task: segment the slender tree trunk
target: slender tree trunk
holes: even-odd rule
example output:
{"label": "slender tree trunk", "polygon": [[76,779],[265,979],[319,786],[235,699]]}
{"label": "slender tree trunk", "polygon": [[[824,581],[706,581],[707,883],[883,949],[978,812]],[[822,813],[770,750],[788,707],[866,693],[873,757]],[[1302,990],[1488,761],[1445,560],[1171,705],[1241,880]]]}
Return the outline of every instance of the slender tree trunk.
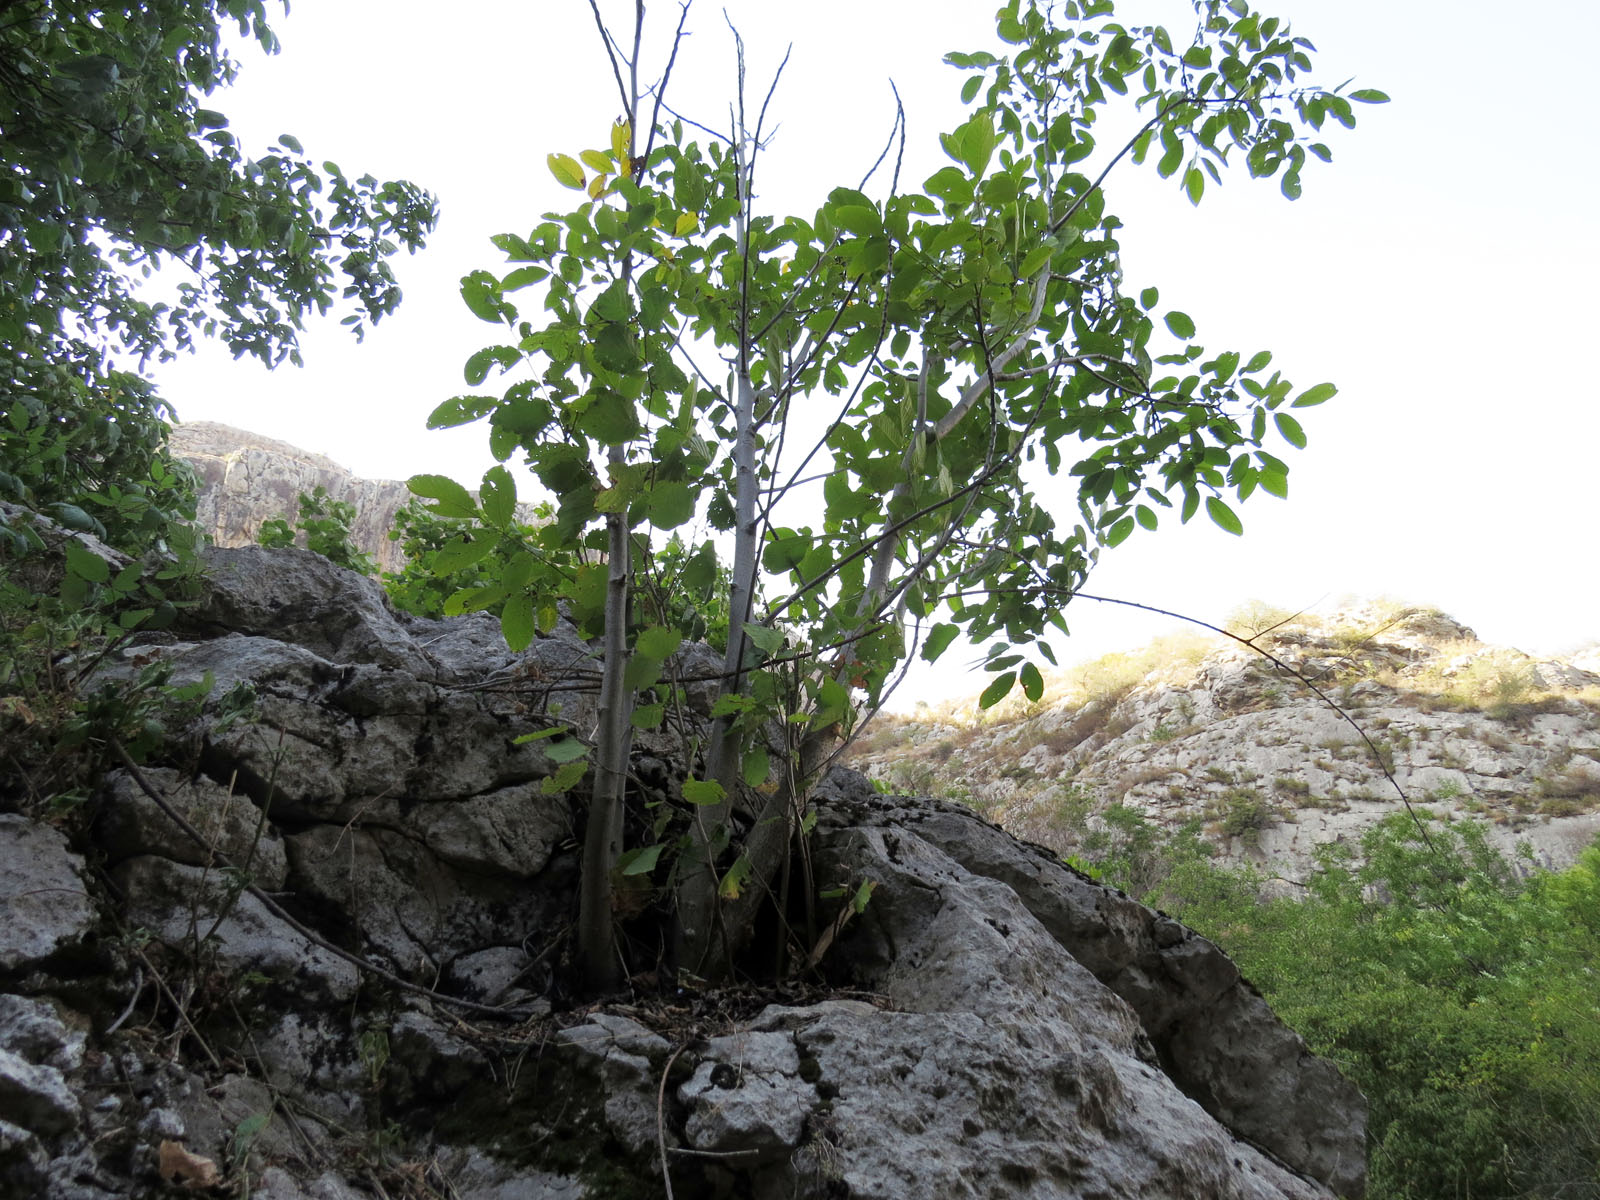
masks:
{"label": "slender tree trunk", "polygon": [[593,787],[584,846],[578,934],[578,948],[585,988],[594,994],[615,990],[621,982],[621,967],[613,939],[612,874],[622,850],[627,772],[632,736],[632,698],[624,680],[628,662],[627,634],[630,579],[630,546],[625,514],[608,516],[608,563],[603,668],[595,753]]}
{"label": "slender tree trunk", "polygon": [[[747,640],[744,625],[751,617],[758,564],[759,520],[757,514],[759,483],[756,462],[756,397],[749,367],[753,350],[749,320],[749,232],[754,145],[748,140],[743,111],[743,55],[739,60],[740,86],[735,145],[738,162],[741,209],[738,217],[737,240],[743,263],[736,404],[735,477],[735,546],[730,591],[729,630],[720,695],[736,695],[742,691]],[[712,965],[728,948],[718,920],[717,858],[727,843],[732,800],[741,782],[740,764],[728,717],[717,718],[712,725],[706,756],[706,777],[722,785],[724,800],[697,810],[678,897],[680,963],[699,974],[716,973]]]}

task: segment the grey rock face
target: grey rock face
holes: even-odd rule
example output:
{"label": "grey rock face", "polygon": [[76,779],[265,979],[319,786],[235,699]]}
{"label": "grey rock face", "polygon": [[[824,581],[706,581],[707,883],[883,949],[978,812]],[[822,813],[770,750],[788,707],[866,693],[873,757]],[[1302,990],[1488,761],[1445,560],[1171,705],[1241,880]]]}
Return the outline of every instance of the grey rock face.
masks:
{"label": "grey rock face", "polygon": [[[1271,872],[1300,881],[1312,872],[1320,848],[1334,842],[1356,847],[1365,831],[1404,806],[1360,732],[1322,699],[1258,654],[1234,643],[1219,643],[1165,656],[1126,656],[1141,666],[1115,683],[1080,683],[1085,674],[1062,671],[1040,709],[995,722],[909,720],[894,743],[856,756],[853,764],[881,779],[909,778],[917,791],[973,795],[1009,830],[1074,854],[1107,807],[1120,803],[1167,830],[1197,821],[1225,863],[1270,864]],[[1480,644],[1471,630],[1441,613],[1357,605],[1262,634],[1259,646],[1319,685],[1364,731],[1410,800],[1447,820],[1470,818],[1486,823],[1491,844],[1514,859],[1524,844],[1539,867],[1566,868],[1600,832],[1600,673],[1593,655],[1541,661],[1513,649]]]}
{"label": "grey rock face", "polygon": [[[201,1159],[261,1200],[341,1200],[369,1192],[349,1140],[365,1130],[435,1191],[481,1200],[658,1194],[664,1169],[680,1195],[920,1200],[923,1196],[1327,1199],[1361,1192],[1361,1099],[1275,1020],[1212,945],[948,804],[876,796],[858,775],[837,771],[817,795],[816,868],[826,883],[875,887],[824,963],[837,980],[879,998],[720,1010],[682,994],[563,1013],[561,948],[573,915],[581,798],[545,794],[551,760],[516,735],[559,723],[587,737],[595,705],[560,685],[593,668],[570,626],[511,656],[482,619],[423,623],[396,616],[366,582],[291,552],[217,551],[214,591],[182,629],[103,668],[109,678],[165,658],[179,683],[212,673],[218,686],[165,765],[141,773],[210,843],[192,846],[127,774],[106,779],[92,838],[116,912],[97,910],[62,835],[19,817],[0,817],[0,877],[14,897],[64,894],[66,909],[7,928],[6,972],[27,974],[30,995],[0,993],[0,1170],[38,1194],[87,1199],[152,1192],[161,1146]],[[639,786],[670,797],[676,746],[641,734]],[[450,999],[525,1004],[515,1025],[452,1010]],[[158,979],[109,967],[129,935]],[[274,903],[245,890],[221,859],[249,866]],[[714,655],[683,652],[681,670],[714,669]],[[362,973],[326,942],[391,974]],[[308,938],[274,913],[275,904],[316,933]],[[77,960],[103,953],[91,977]]]}
{"label": "grey rock face", "polygon": [[[288,873],[282,838],[249,797],[230,791],[203,776],[184,777],[169,768],[152,768],[145,773],[182,817],[209,839],[231,861],[249,872],[253,879],[269,890],[281,889]],[[112,863],[139,855],[157,854],[191,866],[209,866],[205,849],[189,840],[124,770],[107,776],[102,792],[102,808],[95,832],[97,843]]]}
{"label": "grey rock face", "polygon": [[313,943],[271,914],[253,894],[234,891],[221,875],[152,855],[127,860],[112,871],[112,881],[127,898],[126,918],[176,946],[192,945],[208,936],[220,964],[237,973],[255,972],[301,991],[310,998],[339,1001],[350,1000],[358,987],[355,967]]}
{"label": "grey rock face", "polygon": [[69,850],[65,838],[56,831],[15,814],[0,814],[0,904],[6,916],[0,923],[0,970],[19,972],[78,944],[94,927],[98,918],[85,886],[83,858]]}
{"label": "grey rock face", "polygon": [[1105,1061],[1154,1066],[1221,1123],[1343,1195],[1361,1195],[1365,1179],[1365,1104],[1358,1091],[1278,1021],[1217,947],[1119,893],[1081,877],[1047,852],[1027,846],[957,806],[880,797],[854,773],[835,772],[823,791],[828,800],[820,826],[818,865],[842,886],[867,878],[880,883],[854,935],[839,949],[862,984],[918,1012],[968,1012],[1000,1025],[1027,1022],[1026,1044],[1044,1051],[1054,1046],[1081,1056],[1084,1029],[1094,1020]]}
{"label": "grey rock face", "polygon": [[173,427],[170,442],[174,455],[186,461],[195,470],[199,486],[197,520],[219,546],[253,546],[264,521],[281,517],[293,522],[298,513],[298,496],[323,487],[331,498],[353,505],[357,513],[351,536],[358,546],[376,558],[384,570],[398,570],[403,564],[398,545],[386,538],[396,512],[409,500],[404,482],[363,480],[324,455],[311,453],[287,443],[213,422],[190,422]]}

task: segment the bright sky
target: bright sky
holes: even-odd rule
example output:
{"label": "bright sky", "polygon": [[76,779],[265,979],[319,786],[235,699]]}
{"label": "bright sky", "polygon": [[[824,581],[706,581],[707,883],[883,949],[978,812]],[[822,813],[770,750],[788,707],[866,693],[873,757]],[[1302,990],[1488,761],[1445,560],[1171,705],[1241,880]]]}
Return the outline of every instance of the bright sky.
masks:
{"label": "bright sky", "polygon": [[[1196,522],[1136,536],[1104,556],[1089,589],[1215,620],[1246,599],[1299,608],[1348,593],[1441,606],[1489,640],[1548,654],[1600,637],[1595,470],[1600,439],[1600,388],[1589,362],[1600,322],[1597,141],[1592,126],[1592,47],[1600,43],[1600,4],[1559,0],[1508,8],[1478,0],[1264,0],[1318,46],[1318,80],[1384,89],[1394,103],[1359,109],[1357,130],[1331,129],[1334,164],[1307,171],[1299,202],[1236,171],[1195,210],[1149,168],[1119,167],[1108,183],[1109,205],[1127,224],[1121,240],[1130,288],[1158,284],[1163,305],[1188,311],[1208,349],[1269,350],[1299,387],[1330,379],[1342,394],[1302,416],[1310,448],[1280,451],[1292,465],[1288,503],[1260,494],[1243,507],[1243,539]],[[619,105],[588,7],[582,0],[473,0],[451,12],[413,0],[300,3],[276,27],[286,49],[274,60],[247,53],[240,84],[217,102],[249,144],[262,146],[286,131],[351,172],[412,179],[440,196],[444,219],[425,254],[397,262],[406,303],[359,347],[330,322],[305,337],[306,368],[269,373],[215,349],[161,370],[157,380],[184,420],[218,420],[325,453],[366,477],[446,472],[472,487],[491,461],[482,427],[429,433],[424,418],[439,401],[464,390],[460,364],[495,335],[460,304],[457,281],[472,268],[500,269],[489,235],[528,229],[575,198],[548,176],[545,154],[603,146]],[[794,52],[773,104],[781,124],[764,164],[763,202],[773,211],[811,212],[831,187],[857,181],[889,131],[892,76],[910,114],[907,180],[916,184],[944,162],[936,136],[960,121],[959,73],[940,64],[946,50],[992,48],[991,3],[947,0],[814,0],[804,7],[732,0],[725,7],[747,43],[752,87],[762,88],[790,41]],[[718,3],[697,0],[671,101],[710,126],[723,123],[732,76],[731,44]],[[1168,620],[1082,602],[1069,616],[1072,661],[1135,646],[1171,627]],[[983,680],[950,668],[902,689],[901,704],[974,690]],[[1136,8],[1178,32],[1190,24],[1187,3],[1149,0]],[[656,2],[651,21],[676,20],[678,6]],[[621,22],[633,6],[604,0],[601,9]]]}

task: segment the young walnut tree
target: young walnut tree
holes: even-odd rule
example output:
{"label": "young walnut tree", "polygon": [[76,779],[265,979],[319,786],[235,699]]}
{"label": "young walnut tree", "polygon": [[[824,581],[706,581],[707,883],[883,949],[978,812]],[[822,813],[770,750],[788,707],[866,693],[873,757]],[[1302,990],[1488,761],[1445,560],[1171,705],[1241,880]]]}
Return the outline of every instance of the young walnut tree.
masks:
{"label": "young walnut tree", "polygon": [[[509,267],[463,280],[465,302],[503,335],[465,365],[473,387],[503,373],[509,385],[448,400],[430,418],[439,427],[486,419],[495,458],[524,461],[555,499],[554,520],[504,552],[517,494],[508,468],[491,468],[476,501],[453,480],[423,475],[410,485],[443,512],[481,522],[442,554],[448,566],[481,560],[500,547],[498,582],[457,594],[454,609],[500,606],[507,642],[521,648],[566,610],[598,645],[602,715],[591,744],[544,730],[562,765],[547,786],[590,793],[578,953],[591,988],[618,982],[612,888],[619,879],[652,872],[674,889],[683,968],[717,977],[747,940],[759,903],[787,887],[791,845],[807,828],[807,790],[915,655],[933,662],[959,637],[988,646],[985,707],[1017,688],[1037,700],[1047,640],[1099,553],[1170,514],[1242,531],[1234,506],[1257,489],[1285,496],[1287,469],[1268,439],[1305,445],[1292,410],[1329,400],[1332,384],[1297,391],[1264,352],[1207,351],[1185,313],[1160,309],[1157,288],[1126,285],[1105,186],[1115,173],[1151,164],[1197,204],[1230,162],[1298,197],[1307,158],[1330,159],[1318,132],[1384,95],[1309,84],[1311,44],[1241,0],[1197,0],[1192,30],[1119,24],[1111,0],[1009,0],[996,15],[1001,52],[950,53],[970,115],[939,140],[949,162],[921,182],[900,178],[904,120],[867,178],[835,187],[812,214],[776,215],[758,209],[754,182],[769,136],[768,101],[746,93],[739,40],[739,86],[721,130],[662,115],[690,9],[683,5],[667,62],[641,84],[642,1],[618,34],[593,3],[625,115],[579,154],[551,153],[549,169],[582,200],[520,234],[494,238]],[[622,828],[631,732],[668,721],[682,684],[663,673],[719,573],[716,546],[733,548],[719,609],[728,615],[725,657],[701,772],[681,787],[687,819],[659,818],[652,842],[623,851]],[[1097,145],[1094,132],[1114,104],[1131,105],[1142,122],[1126,144]],[[655,567],[662,534],[700,530],[670,582]],[[1033,488],[1040,475],[1072,483],[1076,513],[1052,512]]]}

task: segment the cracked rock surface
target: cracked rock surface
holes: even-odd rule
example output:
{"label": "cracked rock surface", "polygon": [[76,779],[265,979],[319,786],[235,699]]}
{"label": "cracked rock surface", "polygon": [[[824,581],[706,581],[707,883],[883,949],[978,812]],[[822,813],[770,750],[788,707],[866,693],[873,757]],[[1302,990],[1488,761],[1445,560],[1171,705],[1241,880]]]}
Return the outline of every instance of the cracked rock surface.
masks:
{"label": "cracked rock surface", "polygon": [[[814,857],[821,887],[875,885],[865,911],[848,921],[823,964],[829,986],[696,995],[637,980],[632,994],[580,1008],[563,988],[560,950],[573,919],[583,796],[548,795],[540,784],[556,769],[539,743],[515,739],[556,719],[585,730],[594,702],[551,685],[593,669],[588,648],[569,624],[512,656],[486,617],[420,622],[390,611],[376,585],[299,551],[213,550],[212,593],[180,627],[104,668],[107,679],[165,660],[179,684],[211,672],[217,684],[199,717],[140,775],[211,842],[193,846],[127,771],[110,774],[71,835],[17,812],[0,820],[0,1194],[88,1200],[222,1188],[263,1200],[344,1200],[377,1194],[492,1200],[574,1200],[661,1195],[664,1169],[680,1196],[915,1198],[929,1197],[1304,1198],[1361,1195],[1364,1107],[1358,1094],[1281,1025],[1215,947],[961,809],[925,799],[879,796],[854,772],[835,771],[818,790]],[[685,770],[670,742],[641,737],[636,776],[649,795],[671,798]],[[519,1006],[506,1021],[452,1006],[451,1000]],[[710,653],[684,648],[690,670]]]}

